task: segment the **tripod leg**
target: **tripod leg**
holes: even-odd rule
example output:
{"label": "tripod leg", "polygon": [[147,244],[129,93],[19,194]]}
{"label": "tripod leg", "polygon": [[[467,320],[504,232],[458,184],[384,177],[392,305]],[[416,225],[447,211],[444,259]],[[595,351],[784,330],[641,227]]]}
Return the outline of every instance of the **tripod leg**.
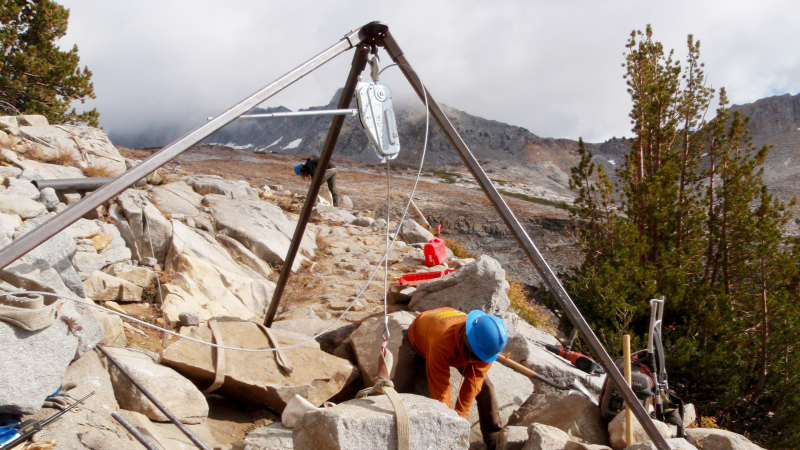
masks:
{"label": "tripod leg", "polygon": [[[273,321],[301,242],[304,235],[329,162],[346,117],[338,114],[333,120],[308,192],[285,260],[263,325],[270,327]],[[348,108],[354,95],[359,76],[366,66],[369,49],[368,45],[358,45],[352,64],[339,104],[338,109]]]}
{"label": "tripod leg", "polygon": [[659,450],[669,450],[668,444],[650,419],[648,413],[640,403],[609,355],[531,239],[483,170],[479,163],[438,104],[432,97],[428,91],[423,89],[422,82],[411,67],[391,33],[387,32],[383,40],[384,48],[406,77],[416,92],[428,105],[431,114],[491,202],[534,266],[544,282],[572,323],[579,330],[617,388]]}

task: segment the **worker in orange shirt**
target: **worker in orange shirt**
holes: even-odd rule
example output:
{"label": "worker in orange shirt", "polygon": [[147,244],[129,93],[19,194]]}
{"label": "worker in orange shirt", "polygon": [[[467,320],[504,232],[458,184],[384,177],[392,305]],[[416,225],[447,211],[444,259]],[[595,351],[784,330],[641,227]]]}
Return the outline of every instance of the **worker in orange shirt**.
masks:
{"label": "worker in orange shirt", "polygon": [[451,396],[450,367],[456,368],[463,377],[455,408],[456,412],[463,418],[467,418],[473,401],[477,401],[480,429],[488,449],[495,449],[502,430],[502,424],[492,384],[486,374],[508,341],[506,326],[501,319],[478,310],[466,313],[446,307],[424,312],[418,316],[404,333],[403,341],[398,353],[395,375],[393,382],[396,390],[401,393],[414,393],[417,381],[424,371],[427,375],[430,397],[452,407]]}

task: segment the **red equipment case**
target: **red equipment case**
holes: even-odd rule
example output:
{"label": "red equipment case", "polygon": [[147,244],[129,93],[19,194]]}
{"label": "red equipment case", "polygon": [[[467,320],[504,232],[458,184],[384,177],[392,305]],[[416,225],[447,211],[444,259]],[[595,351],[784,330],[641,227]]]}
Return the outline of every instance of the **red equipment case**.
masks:
{"label": "red equipment case", "polygon": [[425,244],[424,249],[425,262],[426,266],[431,267],[441,264],[447,259],[447,255],[445,243],[443,239],[435,237]]}

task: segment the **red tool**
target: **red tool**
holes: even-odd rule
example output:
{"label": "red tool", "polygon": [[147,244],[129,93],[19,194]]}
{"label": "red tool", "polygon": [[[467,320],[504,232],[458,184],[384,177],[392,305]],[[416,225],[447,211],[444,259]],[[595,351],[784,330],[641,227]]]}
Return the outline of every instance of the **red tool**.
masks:
{"label": "red tool", "polygon": [[591,374],[599,374],[604,373],[603,368],[590,358],[580,353],[572,351],[568,351],[565,349],[556,345],[550,344],[544,344],[545,348],[555,354],[569,361],[576,367],[585,372]]}

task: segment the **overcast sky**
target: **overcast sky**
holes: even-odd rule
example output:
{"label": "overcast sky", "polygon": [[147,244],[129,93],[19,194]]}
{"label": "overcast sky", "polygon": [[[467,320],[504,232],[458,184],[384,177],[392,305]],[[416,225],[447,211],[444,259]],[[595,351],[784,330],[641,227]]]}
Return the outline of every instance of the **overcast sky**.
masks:
{"label": "overcast sky", "polygon": [[[78,45],[81,62],[92,70],[97,99],[86,104],[99,109],[103,128],[114,138],[145,135],[168,142],[195,127],[337,42],[346,32],[376,19],[386,22],[436,100],[472,114],[524,127],[541,137],[579,138],[596,143],[614,136],[630,135],[629,111],[630,103],[623,77],[624,45],[631,31],[652,24],[657,39],[684,59],[686,36],[691,33],[701,41],[701,54],[710,84],[727,88],[732,103],[743,104],[768,96],[800,93],[800,5],[794,1],[546,1],[426,0],[422,1],[266,0],[173,0],[151,1],[61,0],[71,11],[69,30],[60,46]],[[264,106],[285,106],[294,109],[326,104],[346,77],[353,52],[348,52],[268,101]],[[382,80],[391,86],[396,97],[410,96],[410,89],[398,73],[386,73]]]}

